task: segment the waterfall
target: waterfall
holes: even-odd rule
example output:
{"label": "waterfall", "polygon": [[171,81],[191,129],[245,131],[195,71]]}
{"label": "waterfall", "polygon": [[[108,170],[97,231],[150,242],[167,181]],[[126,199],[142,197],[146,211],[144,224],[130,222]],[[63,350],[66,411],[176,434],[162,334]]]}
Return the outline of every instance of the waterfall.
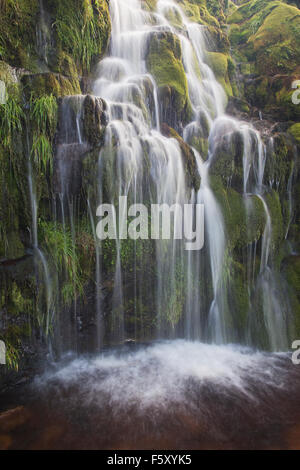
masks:
{"label": "waterfall", "polygon": [[199,172],[201,176],[201,186],[198,195],[198,201],[203,203],[205,208],[205,217],[207,240],[209,252],[213,289],[213,300],[209,310],[208,327],[209,329],[208,336],[214,343],[224,343],[226,339],[225,332],[224,306],[225,300],[222,283],[223,268],[225,249],[225,232],[223,218],[220,208],[217,203],[209,183],[209,162],[203,162],[198,154],[197,161]]}
{"label": "waterfall", "polygon": [[40,66],[43,70],[47,72],[48,70],[49,54],[50,56],[51,47],[53,47],[53,40],[51,37],[51,18],[49,14],[45,11],[44,4],[43,0],[39,0],[39,14],[37,23],[36,28],[36,47],[37,51],[40,61]]}
{"label": "waterfall", "polygon": [[[107,121],[103,141],[99,149],[94,188],[88,189],[87,210],[95,246],[95,320],[98,351],[105,342],[118,343],[128,339],[169,338],[181,337],[220,344],[238,340],[256,344],[255,331],[259,328],[253,319],[256,315],[254,298],[261,296],[266,339],[262,346],[276,350],[286,349],[288,345],[288,314],[280,295],[276,295],[276,273],[272,264],[272,218],[267,202],[264,181],[267,153],[265,144],[259,132],[250,124],[225,115],[227,96],[208,64],[207,53],[211,39],[206,27],[189,21],[179,4],[172,0],[158,0],[155,11],[144,11],[141,0],[111,0],[110,5],[112,28],[109,52],[98,65],[93,86],[94,100],[103,100]],[[247,248],[246,271],[249,302],[248,331],[238,335],[234,330],[234,319],[230,308],[231,276],[232,266],[229,240],[221,206],[211,183],[211,172],[218,156],[220,141],[229,148],[237,134],[242,142],[243,195],[249,230],[253,201],[257,199],[261,202],[265,216],[265,227],[260,241],[256,238]],[[186,204],[204,203],[205,219],[205,246],[203,252],[185,252],[183,240],[128,240],[123,235],[127,227],[127,209],[119,203],[125,196],[129,204],[167,204],[173,208],[173,228],[176,233],[181,208]],[[64,97],[61,106],[60,126],[56,157],[56,192],[59,201],[63,230],[70,223],[75,250],[74,202],[73,197],[74,167],[89,150],[85,134],[85,95]],[[187,122],[176,121],[174,134],[170,134],[159,92],[159,85],[146,67],[150,41],[162,34],[171,34],[179,43],[183,68],[186,76],[190,110]],[[96,209],[102,203],[112,204],[118,211],[113,214],[116,239],[104,245],[96,237]],[[111,254],[113,270],[111,285],[109,314],[102,289],[105,276],[105,250]],[[183,149],[186,141],[201,181],[197,189],[188,180],[186,169],[186,156]],[[192,144],[197,137],[208,139],[208,150],[197,151]],[[145,325],[145,311],[149,314],[150,309],[153,325]],[[170,19],[170,12],[174,13],[180,24],[178,28]],[[134,313],[134,324],[128,323],[128,312]],[[256,270],[256,257],[260,255],[260,271]],[[291,199],[292,174],[287,189]],[[196,222],[191,214],[191,227]],[[78,313],[75,306],[74,321]],[[227,183],[230,188],[230,176]]]}
{"label": "waterfall", "polygon": [[[272,350],[280,351],[288,349],[288,326],[289,306],[278,280],[271,260],[272,242],[272,221],[270,212],[265,197],[266,188],[263,186],[267,149],[258,132],[248,126],[243,128],[242,134],[244,145],[243,159],[244,177],[244,194],[247,214],[252,208],[248,204],[249,196],[254,195],[261,201],[265,215],[265,225],[261,245],[260,268],[254,291],[258,295],[262,297],[262,307],[264,319],[264,326],[266,330],[268,339],[268,343]],[[253,263],[251,252],[248,261],[248,265]],[[250,315],[257,315],[257,312],[250,310]],[[271,138],[270,147],[273,148],[273,139]],[[252,182],[250,176],[252,170]],[[256,243],[255,245],[255,254],[256,252]]]}
{"label": "waterfall", "polygon": [[[160,112],[155,81],[147,72],[146,61],[147,45],[152,35],[159,30],[171,31],[174,35],[178,34],[167,19],[166,13],[169,8],[175,8],[180,15],[190,39],[181,34],[179,38],[182,46],[182,59],[188,82],[189,94],[193,111],[193,121],[189,123],[183,133],[187,140],[191,133],[201,126],[201,114],[211,125],[215,117],[223,113],[225,105],[225,93],[215,78],[212,71],[204,61],[203,49],[205,41],[203,28],[188,21],[179,6],[172,2],[159,1],[156,12],[152,14],[143,10],[139,1],[133,0],[129,2],[111,1],[112,35],[109,56],[102,60],[98,68],[98,78],[94,85],[94,93],[107,101],[109,121],[106,131],[104,148],[100,154],[101,165],[106,166],[105,158],[115,159],[115,164],[107,162],[116,169],[113,185],[107,198],[112,202],[119,196],[127,196],[134,202],[182,204],[189,202],[191,195],[186,183],[181,150],[175,140],[166,138],[159,132]],[[213,281],[213,295],[208,328],[209,334],[201,329],[198,292],[199,288],[199,268],[200,256],[196,254],[197,262],[184,253],[183,244],[178,241],[156,241],[157,276],[155,290],[158,337],[174,335],[182,310],[186,309],[187,320],[185,334],[196,339],[209,337],[218,342],[224,341],[221,313],[220,281],[224,251],[224,230],[222,216],[212,192],[209,187],[208,170],[200,163],[201,157],[197,156],[199,172],[204,180],[196,200],[203,201],[214,208],[213,214],[207,209],[209,222],[207,231]],[[120,254],[122,240],[117,243],[114,301],[115,316],[123,318],[122,265]],[[148,174],[144,175],[143,156],[147,147],[150,169]],[[215,237],[215,222],[219,230],[219,236]],[[198,69],[203,79],[199,81]],[[135,277],[135,290],[138,281]],[[119,144],[114,148],[115,141]],[[152,97],[149,101],[149,91]],[[174,222],[177,216],[175,211]]]}

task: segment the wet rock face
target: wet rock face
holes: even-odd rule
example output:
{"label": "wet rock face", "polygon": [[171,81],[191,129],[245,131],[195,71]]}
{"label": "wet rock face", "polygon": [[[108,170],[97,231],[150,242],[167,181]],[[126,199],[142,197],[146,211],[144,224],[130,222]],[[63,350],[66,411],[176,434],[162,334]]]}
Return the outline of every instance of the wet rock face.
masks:
{"label": "wet rock face", "polygon": [[1,432],[6,433],[8,433],[14,430],[22,425],[28,420],[30,415],[28,411],[25,407],[21,406],[14,409],[9,410],[1,414],[0,415],[0,428]]}
{"label": "wet rock face", "polygon": [[87,95],[84,101],[83,106],[83,125],[84,139],[93,147],[99,147],[103,142],[104,129],[108,122],[108,117],[106,113],[106,105],[105,101],[100,98],[91,95]]}
{"label": "wet rock face", "polygon": [[295,105],[292,100],[293,91],[293,82],[299,79],[300,43],[300,12],[295,2],[283,2],[278,1],[270,2],[266,0],[253,0],[241,5],[228,17],[229,29],[229,38],[231,43],[233,55],[241,70],[241,83],[245,98],[251,105],[260,109],[271,118],[282,121],[299,120],[300,107]]}
{"label": "wet rock face", "polygon": [[37,73],[33,74],[29,73],[24,74],[22,78],[22,82],[26,94],[29,100],[31,94],[37,97],[48,95],[53,95],[58,98],[67,95],[71,95],[80,93],[80,89],[79,80],[76,78],[71,79],[61,74],[50,72],[46,72],[44,73]]}
{"label": "wet rock face", "polygon": [[29,254],[17,259],[11,259],[0,261],[0,279],[4,282],[4,277],[8,277],[13,280],[22,281],[33,278],[35,269],[34,264],[34,258]]}
{"label": "wet rock face", "polygon": [[229,132],[219,136],[219,137],[214,148],[211,148],[212,153],[211,162],[211,174],[216,175],[221,177],[225,185],[229,184],[235,189],[240,192],[242,192],[243,184],[243,141],[242,136],[239,131],[229,131]]}
{"label": "wet rock face", "polygon": [[82,179],[81,175],[82,171],[82,161],[89,148],[87,144],[72,143],[74,144],[64,144],[58,145],[55,159],[53,181],[53,185],[54,193],[60,194],[75,195],[79,194],[81,189]]}
{"label": "wet rock face", "polygon": [[260,75],[250,76],[244,76],[243,79],[245,98],[250,105],[261,109],[265,115],[274,120],[283,121],[298,121],[300,117],[300,106],[293,103],[293,95],[296,89],[294,84],[300,78],[296,73],[294,74],[286,75],[280,74],[270,77]]}
{"label": "wet rock face", "polygon": [[185,171],[187,180],[190,187],[198,190],[200,186],[200,177],[198,172],[196,160],[194,152],[192,148],[188,145],[186,143],[182,138],[173,128],[169,127],[166,123],[162,123],[161,128],[162,134],[170,138],[175,138],[179,144],[182,152],[183,158],[183,162],[185,167]]}
{"label": "wet rock face", "polygon": [[103,142],[104,131],[108,121],[106,111],[106,104],[102,99],[89,95],[77,95],[66,97],[61,101],[59,111],[59,126],[57,136],[57,143],[54,161],[53,189],[56,194],[79,195],[82,187],[82,162],[88,152],[96,148],[100,148]]}

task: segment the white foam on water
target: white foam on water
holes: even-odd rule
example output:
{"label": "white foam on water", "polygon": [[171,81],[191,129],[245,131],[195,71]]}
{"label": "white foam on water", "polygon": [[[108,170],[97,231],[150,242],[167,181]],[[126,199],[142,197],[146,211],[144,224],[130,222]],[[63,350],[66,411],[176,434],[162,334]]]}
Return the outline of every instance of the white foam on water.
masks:
{"label": "white foam on water", "polygon": [[223,394],[237,394],[247,400],[257,401],[256,390],[264,390],[266,397],[287,386],[288,372],[285,366],[288,356],[284,353],[265,353],[256,351],[237,345],[211,345],[183,340],[176,340],[156,343],[133,352],[104,354],[91,358],[79,358],[57,368],[54,372],[48,372],[36,380],[35,384],[39,390],[51,390],[60,396],[64,396],[68,390],[76,390],[72,398],[82,406],[102,407],[105,401],[116,411],[133,406],[143,411],[150,407],[166,409],[169,405],[184,405],[193,406],[191,398],[195,390],[201,403],[201,390],[208,386]]}

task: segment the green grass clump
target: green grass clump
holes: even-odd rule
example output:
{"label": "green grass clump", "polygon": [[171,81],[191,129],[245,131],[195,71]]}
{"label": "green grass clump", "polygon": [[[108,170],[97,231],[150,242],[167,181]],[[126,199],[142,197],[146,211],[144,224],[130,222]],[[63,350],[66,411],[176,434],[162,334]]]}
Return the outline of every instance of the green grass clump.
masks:
{"label": "green grass clump", "polygon": [[32,98],[30,105],[30,117],[33,124],[35,128],[39,130],[40,133],[48,134],[52,138],[56,129],[57,121],[57,102],[56,98],[52,95],[46,95],[34,100]]}
{"label": "green grass clump", "polygon": [[22,131],[22,122],[24,115],[22,108],[17,100],[13,97],[9,97],[5,104],[0,105],[0,140],[2,144],[5,148],[9,148],[12,144],[14,133]]}
{"label": "green grass clump", "polygon": [[56,17],[55,26],[58,39],[61,49],[74,58],[76,63],[84,72],[88,72],[91,66],[93,57],[102,55],[106,48],[110,32],[110,21],[107,0],[73,0],[72,2],[65,0],[61,0],[56,2]]}
{"label": "green grass clump", "polygon": [[57,99],[52,95],[46,95],[36,99],[31,99],[30,104],[30,116],[31,126],[33,130],[33,136],[31,154],[39,171],[46,173],[48,166],[49,166],[51,173],[53,168],[53,160],[52,141],[56,130],[57,122]]}
{"label": "green grass clump", "polygon": [[69,227],[64,227],[60,224],[52,222],[41,221],[39,227],[39,238],[47,253],[48,253],[54,269],[58,275],[61,288],[60,288],[63,300],[65,304],[69,304],[75,297],[83,294],[83,284],[82,273],[76,246],[72,239],[72,236]]}

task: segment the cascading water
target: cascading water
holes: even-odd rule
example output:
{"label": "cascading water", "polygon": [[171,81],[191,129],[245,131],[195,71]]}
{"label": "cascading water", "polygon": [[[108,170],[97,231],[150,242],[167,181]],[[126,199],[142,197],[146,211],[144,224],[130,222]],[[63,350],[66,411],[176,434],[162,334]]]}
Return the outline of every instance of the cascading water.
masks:
{"label": "cascading water", "polygon": [[[126,3],[118,1],[110,3],[113,23],[110,55],[101,62],[98,69],[99,78],[94,84],[94,93],[107,101],[109,120],[106,132],[104,149],[100,153],[101,166],[105,166],[105,157],[114,158],[116,171],[114,177],[115,181],[109,192],[108,198],[110,202],[116,202],[114,198],[127,195],[132,202],[183,204],[190,200],[190,191],[186,183],[181,152],[178,143],[173,139],[167,139],[158,131],[161,111],[158,106],[156,83],[147,72],[145,62],[149,40],[157,31],[165,30],[177,34],[165,16],[170,7],[176,9],[180,15],[190,38],[179,35],[182,47],[183,63],[186,72],[194,119],[183,132],[187,140],[195,130],[201,128],[201,114],[211,124],[213,119],[223,112],[225,104],[225,93],[214,77],[213,73],[203,59],[204,36],[202,27],[188,22],[179,6],[172,2],[158,1],[157,12],[152,14],[143,10],[137,0]],[[219,342],[225,339],[221,329],[219,288],[224,241],[221,235],[224,231],[221,214],[210,188],[205,172],[199,163],[199,169],[203,174],[203,187],[197,197],[198,200],[207,200],[209,205],[213,205],[214,211],[207,210],[209,240],[214,293],[209,322],[210,326],[201,332],[199,317],[199,301],[184,299],[185,293],[194,297],[199,279],[199,268],[195,262],[191,263],[184,252],[183,243],[176,241],[156,241],[157,277],[155,290],[158,330],[158,336],[174,335],[177,323],[185,304],[188,311],[193,310],[193,324],[189,323],[187,337],[192,329],[194,338],[208,337]],[[124,298],[122,290],[122,267],[120,257],[122,241],[117,244],[117,254],[113,309],[117,311],[118,322],[124,323]],[[144,158],[145,146],[147,150],[150,168],[149,174],[145,175]],[[214,222],[220,230],[220,236],[215,239],[214,232]],[[117,149],[112,149],[116,140],[118,144]],[[196,287],[191,290],[191,281]],[[198,326],[195,333],[194,327],[197,322]],[[199,81],[199,71],[203,79]],[[174,221],[178,217],[175,210]],[[123,219],[121,224],[127,223]],[[171,333],[167,324],[171,327]]]}
{"label": "cascading water", "polygon": [[[106,342],[118,343],[128,338],[147,339],[149,335],[144,319],[144,308],[151,308],[153,315],[156,332],[158,338],[182,337],[218,343],[245,341],[256,344],[252,326],[253,311],[251,305],[248,314],[249,331],[239,335],[235,332],[229,297],[231,286],[230,242],[227,235],[222,210],[211,186],[210,175],[222,141],[229,147],[237,133],[242,143],[243,188],[246,211],[249,219],[255,197],[260,200],[265,214],[265,224],[260,253],[260,272],[256,273],[257,239],[249,245],[247,259],[248,296],[250,300],[261,288],[271,297],[270,301],[263,300],[262,308],[267,339],[263,346],[276,350],[287,349],[288,316],[275,294],[275,275],[269,264],[272,240],[272,220],[265,198],[264,178],[266,159],[266,148],[259,133],[250,125],[225,115],[226,94],[216,79],[207,59],[210,37],[206,27],[189,21],[176,1],[159,0],[155,11],[145,11],[140,0],[112,0],[110,4],[112,30],[109,54],[100,62],[93,88],[94,95],[104,100],[107,124],[96,170],[96,194],[89,190],[87,206],[95,245],[96,267],[95,282],[97,350]],[[177,130],[189,145],[201,180],[200,188],[196,189],[189,184],[185,167],[185,157],[179,140],[165,136],[164,119],[166,115],[159,98],[159,88],[154,78],[146,68],[150,41],[162,33],[171,34],[180,41],[182,65],[186,75],[191,111],[188,123],[175,122]],[[127,227],[127,208],[120,203],[123,197],[128,197],[127,204],[137,203],[174,205],[173,228],[176,233],[180,207],[190,202],[203,203],[205,208],[205,247],[203,252],[192,253],[185,251],[183,240],[154,240],[155,273],[146,270],[149,264],[148,250],[152,242],[134,240],[131,246],[122,234]],[[62,222],[66,231],[66,206],[71,226],[73,218],[70,208],[70,197],[72,182],[71,154],[83,154],[88,150],[83,130],[85,96],[65,97],[61,109],[60,137],[57,154],[58,183]],[[104,249],[96,235],[96,212],[98,205],[104,203],[112,204],[119,210],[114,215],[114,231],[118,236],[114,243]],[[104,321],[105,307],[101,284],[105,277],[103,263],[105,249],[114,252],[114,271],[109,323]],[[196,137],[208,139],[208,152],[204,147],[201,153],[192,148]],[[127,314],[129,309],[134,312],[134,325],[128,325]],[[175,14],[181,26],[177,28],[170,19],[170,12]],[[124,255],[128,250],[130,259],[128,269]]]}

